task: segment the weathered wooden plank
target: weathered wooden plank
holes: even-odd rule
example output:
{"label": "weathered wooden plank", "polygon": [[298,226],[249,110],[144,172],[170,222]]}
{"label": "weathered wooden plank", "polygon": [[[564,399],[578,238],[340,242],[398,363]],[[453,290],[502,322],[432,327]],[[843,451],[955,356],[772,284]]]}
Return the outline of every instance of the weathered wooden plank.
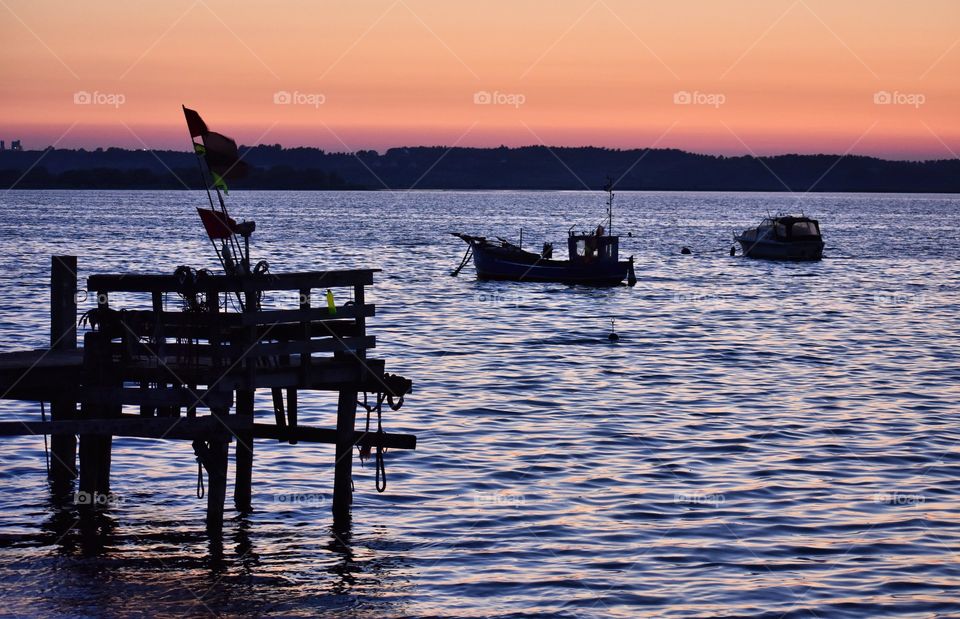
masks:
{"label": "weathered wooden plank", "polygon": [[376,344],[374,336],[361,337],[332,335],[326,329],[322,337],[308,340],[264,342],[250,346],[243,342],[228,344],[190,344],[166,342],[162,346],[136,341],[128,341],[124,343],[112,343],[110,352],[117,358],[152,358],[162,353],[165,358],[183,358],[212,357],[218,350],[220,355],[229,365],[240,360],[251,360],[260,357],[271,357],[290,354],[336,352],[374,348]]}
{"label": "weathered wooden plank", "polygon": [[79,368],[82,364],[83,353],[81,349],[61,350],[51,350],[47,348],[0,353],[0,372],[24,372],[30,369],[38,369],[64,367]]}
{"label": "weathered wooden plank", "polygon": [[180,407],[203,406],[208,408],[215,407],[230,407],[233,403],[232,392],[224,389],[219,384],[214,390],[200,389],[192,389],[185,387],[172,387],[143,390],[138,387],[90,387],[78,389],[75,394],[79,401],[97,401],[105,404],[120,405],[132,405],[154,407]]}
{"label": "weathered wooden plank", "polygon": [[91,419],[79,419],[49,422],[27,421],[0,422],[0,436],[16,436],[41,435],[45,433],[59,433],[80,434],[93,436],[106,435],[146,438],[190,440],[226,440],[242,429],[230,418],[222,421],[211,416],[192,418],[182,417],[178,418],[170,417],[162,418],[125,415],[121,418]]}
{"label": "weathered wooden plank", "polygon": [[[179,440],[229,440],[238,433],[249,432],[255,439],[292,440],[304,443],[337,444],[337,431],[333,429],[299,426],[292,428],[253,422],[250,417],[240,418],[234,415],[218,418],[212,416],[169,418],[145,417],[125,414],[122,418],[69,420],[48,422],[34,421],[18,421],[0,422],[0,436],[39,436],[56,432],[65,434],[104,435],[144,438]],[[416,436],[407,434],[354,431],[352,438],[353,445],[402,449],[416,449]]]}
{"label": "weathered wooden plank", "polygon": [[254,357],[268,357],[272,356],[327,352],[343,352],[369,349],[376,347],[376,338],[372,336],[360,337],[327,338],[304,341],[295,341],[256,344],[248,354]]}
{"label": "weathered wooden plank", "polygon": [[[380,386],[375,377],[383,374],[385,362],[381,359],[365,359],[363,367],[352,359],[346,361],[329,358],[314,358],[309,365],[309,373],[304,376],[301,372],[300,355],[291,355],[290,365],[265,368],[259,368],[254,388],[291,387],[310,390],[336,391],[343,387],[352,385],[359,390],[378,390]],[[89,397],[80,385],[80,367],[55,366],[51,368],[40,365],[28,371],[29,365],[21,365],[16,370],[0,371],[0,392],[8,400],[49,401],[53,396],[69,398],[78,402]],[[209,358],[201,358],[198,365],[180,362],[174,358],[165,358],[163,366],[154,362],[136,361],[117,367],[117,375],[125,382],[157,382],[172,375],[180,382],[190,385],[208,385],[216,382],[218,389],[227,392],[240,388],[250,387],[238,370],[227,372],[227,368],[212,368]],[[114,403],[136,405],[148,403],[143,396],[126,389],[115,397],[107,392],[107,396]],[[169,400],[164,400],[163,404],[189,406],[195,398],[184,386],[188,395]],[[363,368],[369,368],[369,374]]]}
{"label": "weathered wooden plank", "polygon": [[[318,428],[305,426],[298,426],[294,428],[281,428],[271,424],[254,424],[253,435],[257,438],[284,440],[294,439],[299,442],[333,444],[337,443],[337,431],[333,429]],[[385,433],[354,431],[352,445],[375,447],[379,446],[398,449],[416,449],[416,436],[407,434]]]}
{"label": "weathered wooden plank", "polygon": [[242,315],[242,324],[250,324],[267,325],[308,321],[309,322],[319,322],[375,316],[375,305],[371,304],[364,305],[346,305],[337,307],[335,314],[330,314],[326,307],[309,309],[302,309],[264,310]]}
{"label": "weathered wooden plank", "polygon": [[[237,293],[235,292],[278,290],[298,290],[304,288],[328,288],[361,285],[373,285],[373,275],[380,269],[358,269],[350,270],[297,272],[245,277],[218,275],[211,275],[204,278],[192,288],[196,290]],[[191,290],[172,275],[142,274],[97,274],[87,278],[87,291],[122,292],[178,292]]]}

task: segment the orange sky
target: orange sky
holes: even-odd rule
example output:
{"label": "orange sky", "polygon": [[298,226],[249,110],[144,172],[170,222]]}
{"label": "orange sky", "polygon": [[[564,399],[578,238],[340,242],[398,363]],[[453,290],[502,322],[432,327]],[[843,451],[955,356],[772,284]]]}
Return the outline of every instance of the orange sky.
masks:
{"label": "orange sky", "polygon": [[502,144],[599,145],[628,148],[653,146],[722,153],[851,152],[901,158],[953,158],[960,150],[960,0],[522,0],[475,2],[432,0],[275,1],[175,0],[144,2],[0,0],[0,81],[3,90],[0,140],[23,139],[26,148],[110,146],[187,149],[188,144],[179,104],[196,107],[212,127],[249,144],[311,145],[337,150],[428,144],[489,146]]}

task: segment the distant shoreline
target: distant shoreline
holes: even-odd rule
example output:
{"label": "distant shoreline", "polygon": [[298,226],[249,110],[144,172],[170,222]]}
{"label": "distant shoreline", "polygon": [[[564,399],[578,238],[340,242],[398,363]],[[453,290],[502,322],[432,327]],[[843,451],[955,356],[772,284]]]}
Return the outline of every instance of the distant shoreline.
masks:
{"label": "distant shoreline", "polygon": [[[819,155],[738,156],[730,157],[696,154],[672,149],[622,150],[591,147],[450,148],[440,147],[393,148],[385,152],[331,153],[312,148],[285,148],[274,146],[241,147],[244,159],[252,168],[248,177],[230,182],[230,189],[296,190],[523,190],[544,191],[601,189],[610,176],[620,191],[651,191],[817,193],[960,193],[960,160],[903,161],[861,156]],[[37,151],[0,151],[0,187],[26,189],[165,190],[203,189],[195,155],[189,152],[133,150],[112,148],[93,150],[48,149]]]}

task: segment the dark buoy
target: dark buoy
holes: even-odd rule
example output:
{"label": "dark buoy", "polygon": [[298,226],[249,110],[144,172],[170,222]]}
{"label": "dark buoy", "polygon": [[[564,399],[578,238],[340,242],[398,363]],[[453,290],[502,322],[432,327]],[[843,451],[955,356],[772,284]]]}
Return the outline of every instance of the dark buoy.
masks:
{"label": "dark buoy", "polygon": [[681,254],[686,255],[691,255],[692,253],[692,251],[687,247],[683,247],[681,250]]}
{"label": "dark buoy", "polygon": [[736,248],[735,246],[731,246],[729,255],[732,257],[736,255]]}
{"label": "dark buoy", "polygon": [[615,319],[611,317],[611,331],[608,335],[608,340],[612,342],[619,341],[619,335],[615,331]]}

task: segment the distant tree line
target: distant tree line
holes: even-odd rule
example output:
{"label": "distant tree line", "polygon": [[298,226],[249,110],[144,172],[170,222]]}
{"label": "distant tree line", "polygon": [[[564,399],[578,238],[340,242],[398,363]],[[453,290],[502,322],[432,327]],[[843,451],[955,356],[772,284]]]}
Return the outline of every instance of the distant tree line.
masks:
{"label": "distant tree line", "polygon": [[[283,148],[276,144],[240,148],[252,170],[248,177],[230,183],[231,189],[343,190],[348,189],[601,189],[607,176],[618,179],[617,188],[623,190],[939,192],[960,193],[960,164],[959,160],[894,161],[862,156],[814,155],[786,155],[756,158],[751,156],[731,157],[696,154],[671,149],[627,150],[586,147],[453,148],[439,147],[392,148],[382,154],[368,149],[353,153],[329,152],[314,148]],[[133,150],[112,148],[92,150],[48,149],[44,151],[0,151],[0,183],[3,187],[75,189],[178,189],[202,187],[195,157],[191,152]]]}

